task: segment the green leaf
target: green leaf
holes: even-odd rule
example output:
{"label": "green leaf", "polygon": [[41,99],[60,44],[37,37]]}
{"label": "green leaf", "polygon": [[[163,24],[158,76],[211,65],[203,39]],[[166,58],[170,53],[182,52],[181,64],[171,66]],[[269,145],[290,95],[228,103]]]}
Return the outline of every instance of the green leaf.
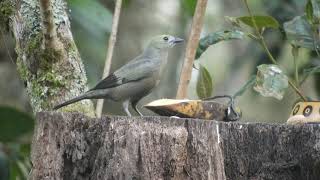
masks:
{"label": "green leaf", "polygon": [[16,140],[16,139],[24,134],[33,130],[34,124],[34,119],[29,115],[16,109],[9,107],[4,106],[0,106],[0,141],[4,142],[8,142]]}
{"label": "green leaf", "polygon": [[243,95],[244,92],[248,89],[252,87],[253,87],[253,86],[255,83],[256,79],[256,75],[252,75],[246,83],[233,95],[233,98],[235,98],[239,96]]}
{"label": "green leaf", "polygon": [[186,12],[187,15],[192,16],[194,15],[195,10],[197,2],[197,0],[180,0],[180,2],[182,6],[183,11]]}
{"label": "green leaf", "polygon": [[10,161],[10,180],[22,179],[26,179],[27,178],[23,178],[22,173],[19,167],[16,162],[17,161]]}
{"label": "green leaf", "polygon": [[246,16],[238,17],[237,20],[240,21],[245,24],[253,28],[255,28],[252,19],[253,18],[256,24],[259,29],[264,28],[279,28],[279,24],[277,20],[270,16],[262,16],[256,15],[252,17],[250,16]]}
{"label": "green leaf", "polygon": [[235,30],[229,31],[231,30],[226,30],[224,31],[220,31],[212,33],[200,39],[198,48],[197,49],[196,55],[195,59],[198,59],[205,50],[210,46],[222,41],[224,41],[236,39],[244,39],[242,38],[246,35],[241,31]]}
{"label": "green leaf", "polygon": [[299,47],[299,46],[302,47],[310,49],[315,50],[315,47],[319,46],[319,42],[314,41],[313,37],[313,33],[312,28],[308,22],[307,17],[305,16],[298,16],[296,17],[290,21],[284,23],[283,27],[286,34],[287,40],[292,44]]}
{"label": "green leaf", "polygon": [[21,176],[25,178],[26,180],[28,177],[29,172],[28,168],[25,163],[19,160],[18,160],[14,163],[16,163],[21,173]]}
{"label": "green leaf", "polygon": [[312,24],[313,20],[313,9],[311,0],[308,0],[307,4],[306,5],[305,10],[306,16],[310,24]]}
{"label": "green leaf", "polygon": [[201,99],[202,99],[206,98],[211,97],[212,93],[213,87],[212,79],[210,74],[206,68],[204,66],[200,65],[199,74],[197,81],[197,85],[196,89],[198,97]]}
{"label": "green leaf", "polygon": [[10,167],[10,180],[21,179],[28,179],[28,175],[31,169],[30,156],[30,144],[23,144],[13,143],[9,143],[5,145],[8,155]]}

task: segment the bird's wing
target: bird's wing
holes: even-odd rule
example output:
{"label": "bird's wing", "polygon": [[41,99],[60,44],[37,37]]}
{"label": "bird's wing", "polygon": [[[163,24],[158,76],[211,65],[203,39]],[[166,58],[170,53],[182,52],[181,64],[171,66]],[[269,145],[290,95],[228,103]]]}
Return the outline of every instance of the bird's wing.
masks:
{"label": "bird's wing", "polygon": [[119,77],[116,77],[113,72],[112,74],[111,74],[99,82],[94,88],[90,89],[91,92],[91,90],[104,89],[114,87],[119,85],[119,79],[120,81]]}
{"label": "bird's wing", "polygon": [[158,66],[158,61],[150,58],[143,58],[139,57],[135,59],[126,64],[119,69],[102,80],[92,89],[91,90],[103,89],[115,87],[129,82],[136,81],[149,77],[151,77],[155,70],[159,68],[160,64]]}

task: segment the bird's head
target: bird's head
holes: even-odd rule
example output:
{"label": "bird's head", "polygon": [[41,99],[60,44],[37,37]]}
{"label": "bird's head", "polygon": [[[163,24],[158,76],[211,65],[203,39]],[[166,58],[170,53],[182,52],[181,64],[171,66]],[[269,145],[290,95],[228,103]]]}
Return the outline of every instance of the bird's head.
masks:
{"label": "bird's head", "polygon": [[169,35],[160,35],[155,37],[154,37],[149,44],[149,47],[152,47],[160,49],[170,48],[179,43],[184,41],[183,39]]}

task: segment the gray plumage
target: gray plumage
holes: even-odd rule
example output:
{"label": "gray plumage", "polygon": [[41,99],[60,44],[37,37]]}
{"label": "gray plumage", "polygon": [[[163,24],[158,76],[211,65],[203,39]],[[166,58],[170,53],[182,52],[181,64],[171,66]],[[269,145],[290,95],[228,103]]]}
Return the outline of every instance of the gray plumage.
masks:
{"label": "gray plumage", "polygon": [[169,49],[178,43],[183,41],[182,39],[178,38],[168,35],[160,35],[153,38],[141,55],[130,61],[126,64],[104,79],[99,82],[96,86],[85,93],[77,97],[58,105],[53,108],[58,109],[62,107],[79,101],[85,99],[98,99],[102,98],[106,99],[110,99],[114,101],[119,101],[123,102],[123,106],[124,110],[128,116],[132,116],[128,109],[129,102],[136,112],[142,115],[137,108],[137,104],[140,100],[151,92],[153,88],[158,85],[165,66],[167,62],[167,58]]}

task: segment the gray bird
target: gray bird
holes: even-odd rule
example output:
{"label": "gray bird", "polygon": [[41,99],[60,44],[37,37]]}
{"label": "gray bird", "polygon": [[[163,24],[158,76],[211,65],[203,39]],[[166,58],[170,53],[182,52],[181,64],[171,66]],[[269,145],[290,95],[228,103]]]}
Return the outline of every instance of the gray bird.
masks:
{"label": "gray bird", "polygon": [[129,103],[130,103],[135,111],[141,116],[142,116],[137,107],[137,103],[151,92],[153,88],[157,86],[164,71],[165,66],[167,63],[168,50],[174,46],[174,45],[183,41],[184,40],[170,35],[160,35],[153,38],[143,52],[143,53],[120,68],[101,81],[93,88],[81,95],[54,107],[55,110],[67,105],[77,102],[84,99],[110,99],[119,102],[123,102],[123,108],[127,115],[132,116],[128,109]]}

